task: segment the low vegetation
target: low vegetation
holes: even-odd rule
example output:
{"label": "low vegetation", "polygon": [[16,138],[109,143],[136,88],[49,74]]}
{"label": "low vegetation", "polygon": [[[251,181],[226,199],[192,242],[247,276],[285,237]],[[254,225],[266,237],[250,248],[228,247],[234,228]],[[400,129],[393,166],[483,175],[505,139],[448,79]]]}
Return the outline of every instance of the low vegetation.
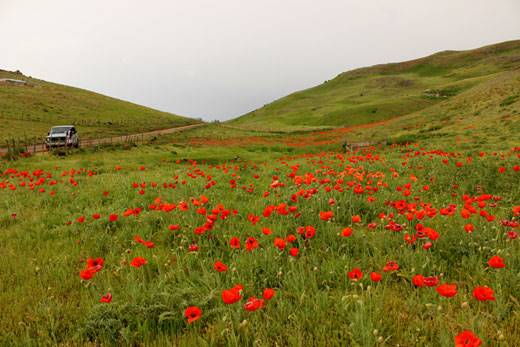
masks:
{"label": "low vegetation", "polygon": [[[344,153],[341,144],[352,134],[386,128],[385,124],[368,128],[349,128],[298,134],[264,134],[212,125],[161,139],[157,144],[100,150],[83,150],[64,158],[40,156],[0,164],[0,224],[4,233],[0,249],[5,261],[0,272],[0,302],[10,304],[1,306],[0,345],[119,345],[123,344],[188,345],[435,345],[450,346],[457,339],[475,336],[487,345],[510,346],[520,338],[517,327],[520,322],[518,300],[520,282],[515,269],[519,267],[518,229],[520,185],[519,150],[500,142],[488,143],[489,149],[450,149],[449,138],[444,148],[419,138]],[[445,131],[434,127],[429,132]]]}

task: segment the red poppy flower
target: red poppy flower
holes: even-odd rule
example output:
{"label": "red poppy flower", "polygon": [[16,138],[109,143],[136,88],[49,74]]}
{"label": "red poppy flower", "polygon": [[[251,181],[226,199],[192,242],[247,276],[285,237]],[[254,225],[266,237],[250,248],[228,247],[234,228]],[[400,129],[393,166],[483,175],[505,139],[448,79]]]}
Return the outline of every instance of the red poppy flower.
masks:
{"label": "red poppy flower", "polygon": [[472,233],[474,231],[474,227],[473,224],[466,224],[464,228],[464,230],[468,233]]}
{"label": "red poppy flower", "polygon": [[236,237],[234,237],[230,239],[230,247],[233,249],[240,249],[240,240]]}
{"label": "red poppy flower", "polygon": [[343,229],[341,234],[343,237],[347,237],[351,236],[353,231],[352,228],[348,227],[347,227]]}
{"label": "red poppy flower", "polygon": [[195,306],[189,306],[191,307],[187,307],[184,314],[187,319],[187,322],[190,324],[197,320],[201,318],[202,314],[202,310],[199,308]]}
{"label": "red poppy flower", "polygon": [[219,260],[217,260],[214,264],[214,269],[218,272],[226,272],[228,268],[228,266],[224,264],[224,263]]}
{"label": "red poppy flower", "polygon": [[134,267],[138,268],[146,264],[147,264],[147,260],[145,258],[141,257],[135,257],[130,263],[131,266]]}
{"label": "red poppy flower", "polygon": [[116,214],[110,214],[109,219],[110,222],[114,222],[118,220],[118,215]]}
{"label": "red poppy flower", "polygon": [[264,305],[264,301],[263,299],[259,299],[255,297],[250,297],[244,305],[244,309],[248,311],[255,311],[263,307]]}
{"label": "red poppy flower", "polygon": [[95,271],[94,270],[86,269],[81,271],[80,272],[80,277],[85,280],[89,280],[92,279],[95,273]]}
{"label": "red poppy flower", "polygon": [[460,333],[456,336],[455,337],[455,347],[479,347],[482,343],[481,339],[476,336],[473,332],[469,330],[465,330]]}
{"label": "red poppy flower", "polygon": [[395,271],[399,269],[399,266],[397,262],[391,260],[387,262],[383,269],[384,272]]}
{"label": "red poppy flower", "polygon": [[473,289],[473,297],[480,301],[495,301],[494,292],[492,289],[486,286],[479,286]]}
{"label": "red poppy flower", "polygon": [[247,251],[251,251],[259,247],[259,242],[254,237],[250,237],[246,239],[246,247]]}
{"label": "red poppy flower", "polygon": [[291,234],[286,237],[286,241],[289,243],[292,243],[296,241],[297,239],[295,235]]}
{"label": "red poppy flower", "polygon": [[100,218],[100,214],[98,213],[96,213],[92,215],[92,217],[94,220],[98,220]]}
{"label": "red poppy flower", "polygon": [[503,258],[502,258],[499,256],[494,256],[490,258],[488,262],[488,265],[493,268],[505,268],[505,264]]}
{"label": "red poppy flower", "polygon": [[299,252],[299,249],[295,247],[294,247],[290,249],[289,254],[294,257],[298,256]]}
{"label": "red poppy flower", "polygon": [[380,273],[376,272],[371,272],[370,277],[370,278],[373,282],[377,282],[381,281],[382,277],[382,275]]}
{"label": "red poppy flower", "polygon": [[87,262],[87,269],[88,269],[94,272],[97,272],[101,270],[104,264],[104,259],[102,258],[98,258],[92,259],[94,258],[88,258],[86,262]]}
{"label": "red poppy flower", "polygon": [[430,276],[432,277],[424,277],[423,282],[425,286],[430,287],[434,287],[438,285],[439,281],[438,277],[434,276]]}
{"label": "red poppy flower", "polygon": [[348,272],[348,277],[352,280],[356,281],[361,279],[363,276],[363,275],[362,271],[358,268],[355,268],[351,270],[353,271]]}
{"label": "red poppy flower", "polygon": [[266,227],[262,228],[262,233],[265,235],[270,235],[272,234],[272,230],[268,228],[264,228]]}
{"label": "red poppy flower", "polygon": [[241,298],[241,290],[239,289],[234,288],[227,290],[223,290],[221,295],[222,299],[225,304],[232,304],[238,302]]}
{"label": "red poppy flower", "polygon": [[361,217],[359,215],[355,215],[353,216],[352,217],[352,223],[360,223],[361,221]]}
{"label": "red poppy flower", "polygon": [[112,295],[111,293],[107,293],[107,294],[101,297],[100,302],[103,303],[110,303],[112,300]]}
{"label": "red poppy flower", "polygon": [[306,226],[305,229],[304,236],[306,239],[310,239],[314,237],[316,232],[315,228],[312,226]]}
{"label": "red poppy flower", "polygon": [[277,237],[274,240],[274,246],[278,248],[279,250],[283,251],[285,249],[286,245],[286,243],[284,239]]}
{"label": "red poppy flower", "polygon": [[275,295],[275,290],[271,288],[265,288],[263,292],[263,297],[265,300],[269,300],[273,298]]}
{"label": "red poppy flower", "polygon": [[333,212],[331,211],[323,211],[325,212],[320,212],[319,215],[321,220],[328,221],[333,217]]}
{"label": "red poppy flower", "polygon": [[424,276],[418,274],[414,276],[413,275],[412,282],[416,287],[423,287],[425,286],[424,281]]}
{"label": "red poppy flower", "polygon": [[454,284],[443,284],[439,286],[436,289],[439,294],[444,297],[452,297],[456,295],[457,293],[457,286]]}

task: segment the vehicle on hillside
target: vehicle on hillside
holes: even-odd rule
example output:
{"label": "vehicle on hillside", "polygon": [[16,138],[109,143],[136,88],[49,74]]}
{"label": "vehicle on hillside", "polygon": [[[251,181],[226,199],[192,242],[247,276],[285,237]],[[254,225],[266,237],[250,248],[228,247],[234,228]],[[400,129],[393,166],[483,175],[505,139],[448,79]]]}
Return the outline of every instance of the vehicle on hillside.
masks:
{"label": "vehicle on hillside", "polygon": [[47,136],[45,145],[47,149],[55,148],[60,147],[70,147],[79,148],[79,139],[76,128],[72,125],[61,125],[59,126],[55,126],[51,128]]}

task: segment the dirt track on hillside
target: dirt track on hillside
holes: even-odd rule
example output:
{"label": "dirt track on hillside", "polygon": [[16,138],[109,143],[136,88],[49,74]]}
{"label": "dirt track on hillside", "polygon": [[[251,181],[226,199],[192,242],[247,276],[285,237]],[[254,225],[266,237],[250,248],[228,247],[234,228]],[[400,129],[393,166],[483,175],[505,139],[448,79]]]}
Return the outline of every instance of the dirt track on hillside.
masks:
{"label": "dirt track on hillside", "polygon": [[[205,123],[204,123],[190,125],[172,128],[156,130],[142,133],[96,139],[80,139],[80,147],[91,147],[99,145],[105,145],[122,143],[129,142],[143,142],[151,137],[174,133],[206,125]],[[46,152],[48,151],[44,144],[36,144],[27,146],[27,152],[32,154],[37,153]],[[0,149],[0,156],[6,154],[8,149],[4,147]]]}

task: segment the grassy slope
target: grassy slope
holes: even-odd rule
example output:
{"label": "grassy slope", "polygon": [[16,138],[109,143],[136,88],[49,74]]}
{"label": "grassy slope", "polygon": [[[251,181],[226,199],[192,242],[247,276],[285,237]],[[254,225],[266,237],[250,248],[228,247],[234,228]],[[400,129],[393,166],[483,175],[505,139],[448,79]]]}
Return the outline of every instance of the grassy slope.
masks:
{"label": "grassy slope", "polygon": [[0,142],[9,138],[32,137],[42,137],[46,134],[50,126],[62,124],[75,124],[78,128],[81,136],[85,138],[96,138],[133,133],[196,123],[197,121],[112,98],[88,91],[31,78],[18,73],[0,70],[0,79],[5,78],[24,80],[30,83],[26,87],[0,83],[0,119],[3,128],[0,137]]}
{"label": "grassy slope", "polygon": [[502,73],[484,83],[454,97],[448,101],[418,112],[391,120],[384,125],[352,132],[347,138],[351,141],[376,141],[387,140],[400,142],[411,141],[424,141],[444,147],[449,145],[459,149],[484,148],[490,148],[505,149],[514,147],[519,145],[518,138],[520,131],[520,70]]}
{"label": "grassy slope", "polygon": [[492,80],[506,71],[512,71],[520,67],[520,41],[511,41],[468,51],[450,51],[442,52],[423,58],[406,62],[381,65],[345,72],[319,86],[292,94],[236,119],[231,121],[231,125],[254,129],[284,129],[288,130],[334,126],[349,126],[379,121],[409,114],[440,104],[446,103],[455,96]]}

